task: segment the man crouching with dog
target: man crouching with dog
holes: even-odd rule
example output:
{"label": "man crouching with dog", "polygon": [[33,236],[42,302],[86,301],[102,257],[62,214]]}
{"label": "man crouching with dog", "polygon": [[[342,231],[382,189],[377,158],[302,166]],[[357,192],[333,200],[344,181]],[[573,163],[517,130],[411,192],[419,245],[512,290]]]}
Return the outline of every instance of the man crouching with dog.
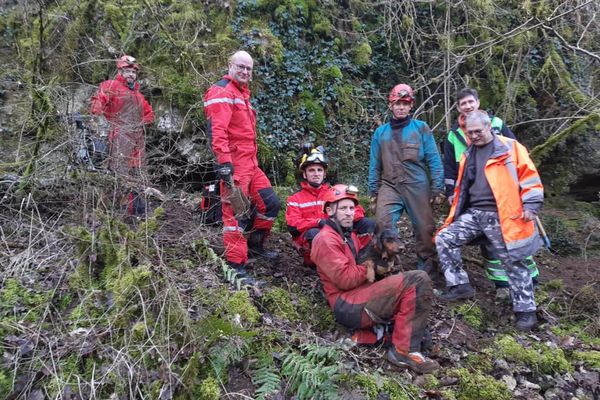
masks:
{"label": "man crouching with dog", "polygon": [[337,184],[331,188],[324,200],[324,210],[328,217],[322,229],[312,242],[311,259],[316,263],[319,276],[329,304],[337,321],[348,328],[356,330],[369,329],[379,324],[394,324],[391,340],[392,345],[387,354],[387,360],[398,367],[412,370],[417,373],[428,373],[438,368],[440,364],[420,354],[422,339],[425,331],[433,297],[431,280],[425,271],[412,271],[396,274],[375,282],[376,274],[374,263],[357,263],[359,253],[363,249],[353,228],[355,210],[358,203],[357,188],[350,186]]}

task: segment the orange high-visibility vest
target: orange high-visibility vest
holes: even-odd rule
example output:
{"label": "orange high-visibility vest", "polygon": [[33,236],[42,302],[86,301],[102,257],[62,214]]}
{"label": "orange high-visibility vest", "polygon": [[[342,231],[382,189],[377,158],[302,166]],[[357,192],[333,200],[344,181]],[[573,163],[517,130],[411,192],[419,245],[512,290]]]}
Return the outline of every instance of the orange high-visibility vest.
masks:
{"label": "orange high-visibility vest", "polygon": [[[543,201],[543,186],[536,168],[525,147],[515,140],[501,136],[494,136],[494,152],[486,163],[484,172],[496,201],[500,225],[505,244],[512,259],[518,260],[533,254],[540,248],[541,242],[534,221],[524,221],[521,217],[523,213],[523,204],[530,203],[535,203],[538,209]],[[465,211],[465,194],[468,190],[466,182],[463,182],[465,168],[468,158],[472,152],[471,146],[462,155],[459,166],[458,178],[454,193],[454,200],[448,216],[440,231],[453,222],[458,215]]]}

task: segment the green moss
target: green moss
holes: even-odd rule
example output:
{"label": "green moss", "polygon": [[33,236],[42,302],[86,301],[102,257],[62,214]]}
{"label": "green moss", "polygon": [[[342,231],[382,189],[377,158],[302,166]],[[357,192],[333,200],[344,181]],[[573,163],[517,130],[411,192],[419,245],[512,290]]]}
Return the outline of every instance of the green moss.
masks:
{"label": "green moss", "polygon": [[461,368],[450,371],[450,376],[455,376],[459,378],[459,387],[456,398],[459,400],[471,400],[475,399],[482,400],[508,400],[512,399],[512,395],[504,383],[498,381],[492,377],[475,372],[473,373],[464,368]]}
{"label": "green moss", "polygon": [[241,318],[241,323],[246,322],[252,325],[259,321],[260,315],[257,309],[252,303],[248,292],[244,291],[236,291],[226,301],[221,311],[233,318],[238,314]]}
{"label": "green moss", "polygon": [[150,266],[144,265],[136,268],[132,268],[125,271],[118,276],[106,282],[108,289],[112,290],[116,306],[125,306],[130,301],[132,301],[139,296],[138,291],[145,292],[150,282],[152,274]]}
{"label": "green moss", "polygon": [[600,346],[600,338],[595,332],[591,333],[589,330],[591,326],[589,320],[584,320],[568,323],[564,322],[557,326],[554,326],[550,328],[552,332],[558,336],[575,336],[584,343],[590,346]]}
{"label": "green moss", "polygon": [[458,306],[453,307],[453,312],[459,315],[461,315],[463,320],[470,326],[476,329],[480,330],[484,325],[484,316],[482,311],[480,307],[475,304],[464,303]]}
{"label": "green moss", "polygon": [[336,65],[332,65],[328,66],[324,66],[318,69],[318,74],[319,78],[325,82],[330,85],[332,80],[338,80],[343,78],[342,70]]}
{"label": "green moss", "polygon": [[303,92],[301,96],[302,100],[302,104],[304,108],[308,114],[307,123],[308,121],[307,128],[314,132],[320,133],[324,132],[326,125],[326,120],[325,113],[323,109],[316,100],[313,99],[311,94],[307,92]]}
{"label": "green moss", "polygon": [[560,291],[564,290],[564,283],[562,279],[553,279],[542,284],[541,286],[544,290],[548,290],[548,291],[552,290],[556,291]]}
{"label": "green moss", "polygon": [[11,378],[11,374],[7,372],[2,369],[0,369],[0,393],[2,393],[7,394],[12,392],[12,385],[13,379]]}
{"label": "green moss", "polygon": [[203,380],[198,390],[198,399],[203,400],[218,400],[220,397],[220,386],[218,382],[215,378],[211,376]]}
{"label": "green moss", "polygon": [[600,371],[600,351],[592,350],[588,351],[573,351],[573,359],[584,362],[588,367],[593,368]]}
{"label": "green moss", "polygon": [[28,321],[39,321],[41,309],[46,306],[48,299],[48,295],[23,287],[15,278],[9,278],[4,281],[4,285],[0,291],[0,315],[8,315],[17,314],[22,318]]}
{"label": "green moss", "polygon": [[556,348],[551,348],[545,345],[539,345],[536,349],[526,348],[517,342],[512,336],[505,335],[496,340],[496,346],[502,357],[510,361],[530,366],[537,369],[542,373],[551,374],[556,372],[561,373],[572,371],[572,367],[565,357],[562,349]]}
{"label": "green moss", "polygon": [[291,298],[289,292],[281,288],[276,287],[271,290],[263,294],[262,302],[266,309],[271,313],[283,319],[290,321],[298,321],[300,317],[296,307],[293,303]]}
{"label": "green moss", "polygon": [[429,390],[434,390],[438,389],[440,385],[439,381],[435,375],[431,374],[427,374],[424,378],[423,388]]}
{"label": "green moss", "polygon": [[312,31],[322,37],[328,37],[332,36],[334,27],[328,18],[323,14],[313,14]]}
{"label": "green moss", "polygon": [[420,389],[412,385],[401,385],[393,380],[380,375],[376,372],[368,374],[345,375],[341,381],[349,382],[351,386],[357,388],[369,399],[376,399],[380,398],[380,394],[384,394],[386,398],[393,400],[406,400],[419,398]]}
{"label": "green moss", "polygon": [[354,48],[353,53],[353,62],[358,66],[364,66],[369,65],[372,53],[372,49],[368,41],[364,41]]}
{"label": "green moss", "polygon": [[469,354],[466,359],[465,364],[469,369],[477,371],[477,372],[486,374],[492,371],[495,357],[495,350],[487,348],[479,352],[473,352]]}

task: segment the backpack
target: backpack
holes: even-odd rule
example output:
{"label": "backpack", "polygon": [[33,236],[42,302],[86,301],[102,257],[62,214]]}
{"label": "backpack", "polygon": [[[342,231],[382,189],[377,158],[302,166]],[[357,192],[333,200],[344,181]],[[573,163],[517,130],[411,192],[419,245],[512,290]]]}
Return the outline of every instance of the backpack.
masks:
{"label": "backpack", "polygon": [[222,214],[219,181],[214,181],[204,186],[200,203],[198,207],[202,217],[202,222],[206,225],[217,225],[222,223]]}

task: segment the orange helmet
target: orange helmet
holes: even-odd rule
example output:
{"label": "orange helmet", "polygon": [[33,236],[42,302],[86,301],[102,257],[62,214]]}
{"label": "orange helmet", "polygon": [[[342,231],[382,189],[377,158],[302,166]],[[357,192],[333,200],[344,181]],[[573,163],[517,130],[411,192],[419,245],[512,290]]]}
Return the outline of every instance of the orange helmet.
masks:
{"label": "orange helmet", "polygon": [[358,190],[354,185],[337,184],[330,188],[324,197],[324,201],[323,210],[325,213],[326,208],[329,204],[337,202],[344,199],[351,199],[357,206],[359,202],[357,194],[358,194]]}
{"label": "orange helmet", "polygon": [[405,84],[398,84],[392,89],[388,97],[389,103],[394,103],[399,100],[410,102],[414,102],[413,89],[409,85]]}
{"label": "orange helmet", "polygon": [[133,68],[137,71],[138,69],[139,71],[139,66],[136,59],[134,57],[126,55],[121,56],[116,62],[118,70],[119,69],[128,67]]}

